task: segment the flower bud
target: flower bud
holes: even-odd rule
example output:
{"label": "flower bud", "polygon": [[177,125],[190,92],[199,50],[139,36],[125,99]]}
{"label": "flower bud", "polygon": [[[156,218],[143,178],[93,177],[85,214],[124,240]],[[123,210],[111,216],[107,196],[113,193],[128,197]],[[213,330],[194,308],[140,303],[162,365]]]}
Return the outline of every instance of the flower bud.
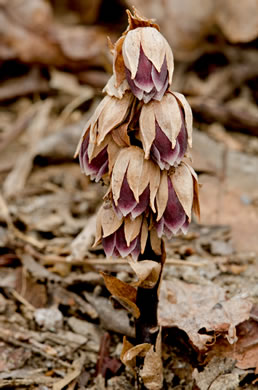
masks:
{"label": "flower bud", "polygon": [[132,30],[127,33],[123,42],[122,53],[125,67],[126,79],[134,95],[140,100],[143,100],[146,104],[152,99],[160,101],[172,81],[173,69],[173,55],[169,44],[156,28],[152,27],[139,27]]}
{"label": "flower bud", "polygon": [[144,159],[144,154],[143,150],[136,146],[132,146],[123,149],[120,151],[113,168],[111,180],[111,185],[110,190],[113,202],[114,209],[118,218],[129,216],[134,219],[145,212],[150,203],[150,206],[155,213],[155,199],[160,179],[160,170],[152,161]]}
{"label": "flower bud", "polygon": [[172,166],[179,164],[183,158],[187,150],[187,145],[192,146],[192,114],[191,109],[184,96],[178,93],[167,92],[159,103],[154,101],[142,106],[140,115],[139,124],[140,124],[139,135],[142,142],[145,153],[145,158],[149,158],[149,156],[159,165],[160,169],[168,169]]}
{"label": "flower bud", "polygon": [[148,235],[148,228],[146,219],[141,216],[132,221],[130,218],[118,219],[111,204],[105,204],[100,210],[97,217],[97,229],[95,245],[102,241],[102,243],[106,256],[111,257],[126,257],[130,255],[135,261],[140,254],[144,252]]}
{"label": "flower bud", "polygon": [[156,199],[157,203],[157,216],[155,224],[159,238],[164,234],[169,238],[181,231],[182,233],[186,234],[191,218],[192,208],[198,216],[200,215],[198,192],[198,187],[197,176],[193,169],[186,163],[181,163],[172,173],[162,172],[160,184]]}
{"label": "flower bud", "polygon": [[79,160],[82,172],[86,175],[91,177],[91,179],[96,181],[97,183],[108,171],[108,150],[107,152],[108,145],[103,146],[102,150],[98,153],[97,153],[96,157],[91,159],[91,163],[89,160],[88,150],[89,144],[89,135],[88,133],[85,139],[84,139],[80,149],[79,156]]}
{"label": "flower bud", "polygon": [[87,175],[91,175],[91,178],[99,181],[102,176],[111,171],[117,154],[120,149],[120,146],[127,146],[130,142],[127,132],[127,128],[129,124],[132,107],[133,98],[130,93],[125,93],[122,99],[118,99],[114,97],[106,96],[101,102],[90,119],[87,123],[77,149],[75,156],[79,154],[79,158],[82,171]]}

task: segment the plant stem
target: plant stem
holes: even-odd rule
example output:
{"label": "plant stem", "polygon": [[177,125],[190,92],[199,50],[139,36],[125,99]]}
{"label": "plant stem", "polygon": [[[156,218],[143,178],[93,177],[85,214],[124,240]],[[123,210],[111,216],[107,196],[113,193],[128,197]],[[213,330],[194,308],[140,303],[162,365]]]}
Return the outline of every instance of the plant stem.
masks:
{"label": "plant stem", "polygon": [[[139,318],[135,320],[136,340],[136,345],[144,343],[149,343],[153,345],[155,350],[156,341],[159,331],[157,313],[159,297],[159,287],[161,282],[162,276],[162,270],[165,259],[165,251],[163,242],[162,241],[161,249],[162,253],[159,255],[155,254],[151,247],[149,240],[148,240],[144,254],[139,257],[139,261],[146,260],[144,259],[155,261],[161,264],[161,271],[157,283],[151,288],[146,288],[138,287],[136,301],[136,303],[141,313]],[[142,367],[144,358],[136,358],[136,363],[139,370]],[[138,388],[140,388],[140,378],[138,376]],[[143,385],[141,388],[146,389]]]}

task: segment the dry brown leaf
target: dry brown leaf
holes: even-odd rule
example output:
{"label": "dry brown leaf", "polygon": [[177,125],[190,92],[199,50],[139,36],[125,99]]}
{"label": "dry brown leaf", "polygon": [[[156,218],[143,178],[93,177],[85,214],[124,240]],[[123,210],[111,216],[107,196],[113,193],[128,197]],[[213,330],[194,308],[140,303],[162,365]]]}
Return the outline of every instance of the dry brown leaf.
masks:
{"label": "dry brown leaf", "polygon": [[125,363],[124,355],[133,347],[133,343],[132,345],[127,339],[125,335],[123,338],[123,347],[120,356],[121,361],[134,372],[134,368],[135,366],[134,362],[125,361],[127,362]]}
{"label": "dry brown leaf", "polygon": [[151,260],[144,260],[136,262],[137,261],[129,260],[129,264],[136,274],[138,278],[138,280],[135,285],[144,288],[153,288],[157,282],[160,276],[161,266],[161,264]]}
{"label": "dry brown leaf", "polygon": [[137,318],[141,315],[139,309],[136,304],[136,296],[137,292],[135,288],[132,286],[110,275],[106,274],[103,272],[101,272],[102,277],[103,276],[106,287],[109,291],[121,304],[123,306],[129,311],[132,313],[135,318]]}
{"label": "dry brown leaf", "polygon": [[162,389],[163,381],[163,367],[161,354],[162,350],[161,330],[160,330],[156,340],[155,351],[153,346],[148,350],[145,356],[144,361],[143,367],[140,371],[140,376],[142,377],[145,387],[149,390],[158,390]]}
{"label": "dry brown leaf", "polygon": [[235,363],[233,359],[226,359],[222,357],[216,357],[207,364],[201,372],[194,368],[193,374],[196,384],[200,390],[213,390],[228,389],[237,390],[240,381],[239,373],[234,370]]}
{"label": "dry brown leaf", "polygon": [[236,367],[243,369],[247,369],[254,368],[257,375],[258,373],[258,358],[257,360],[258,352],[258,323],[251,319],[250,319],[242,323],[237,326],[237,332],[236,332],[238,339],[234,345],[230,345],[227,341],[221,338],[217,340],[217,342],[209,352],[207,358],[208,360],[214,358],[214,356],[227,357],[236,360]]}
{"label": "dry brown leaf", "polygon": [[137,291],[134,287],[122,281],[117,278],[107,274],[103,272],[100,272],[104,279],[104,280],[106,287],[112,295],[120,297],[125,297],[132,301],[134,303],[136,303],[136,299]]}
{"label": "dry brown leaf", "polygon": [[237,296],[226,300],[226,293],[222,288],[214,284],[201,285],[191,284],[175,279],[172,281],[163,281],[161,286],[160,300],[158,310],[159,325],[167,327],[176,326],[186,332],[192,344],[199,350],[206,350],[208,345],[214,342],[214,337],[208,333],[214,331],[215,335],[223,334],[231,344],[237,341],[236,332],[236,326],[249,318],[252,305],[252,303],[246,299],[238,297]]}
{"label": "dry brown leaf", "polygon": [[139,357],[144,357],[151,347],[152,349],[152,345],[148,343],[145,343],[134,346],[127,341],[125,337],[124,336],[123,345],[123,349],[120,357],[123,364],[130,368],[135,374],[136,362],[136,358]]}

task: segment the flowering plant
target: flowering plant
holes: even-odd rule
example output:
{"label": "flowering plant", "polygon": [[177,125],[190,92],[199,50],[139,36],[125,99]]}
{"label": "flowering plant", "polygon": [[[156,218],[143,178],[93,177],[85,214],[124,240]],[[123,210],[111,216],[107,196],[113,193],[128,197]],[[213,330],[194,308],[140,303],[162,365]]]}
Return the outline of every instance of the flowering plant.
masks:
{"label": "flowering plant", "polygon": [[[127,292],[134,287],[125,284],[119,294],[119,299],[132,307],[136,322],[136,340],[137,348],[125,340],[121,358],[123,362],[133,368],[132,357],[143,356],[141,376],[146,387],[158,389],[162,387],[162,371],[154,384],[150,384],[148,365],[150,360],[150,355],[160,362],[159,350],[161,340],[157,326],[157,307],[159,286],[165,258],[165,253],[162,235],[169,238],[178,233],[186,233],[191,219],[192,209],[199,216],[198,184],[197,175],[184,159],[192,145],[192,117],[191,108],[182,94],[170,90],[173,73],[173,55],[168,43],[159,31],[158,25],[151,20],[142,18],[135,9],[133,15],[128,11],[129,27],[114,45],[110,44],[113,55],[113,74],[104,89],[106,95],[87,124],[77,150],[82,171],[96,181],[102,180],[108,187],[103,204],[98,213],[95,245],[101,243],[107,256],[127,258],[138,278],[136,300],[128,299]],[[105,276],[106,285],[113,295],[117,295],[116,282],[120,287],[122,282],[113,278],[112,282]],[[146,299],[152,299],[147,304]]]}

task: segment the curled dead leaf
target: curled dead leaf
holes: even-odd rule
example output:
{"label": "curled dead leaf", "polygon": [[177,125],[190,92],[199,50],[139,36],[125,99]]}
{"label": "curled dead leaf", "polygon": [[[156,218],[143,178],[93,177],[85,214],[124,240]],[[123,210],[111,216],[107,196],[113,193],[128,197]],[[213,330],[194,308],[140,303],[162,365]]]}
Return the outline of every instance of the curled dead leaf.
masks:
{"label": "curled dead leaf", "polygon": [[141,315],[139,309],[136,304],[136,298],[137,290],[132,286],[110,275],[106,274],[103,272],[101,272],[102,277],[103,276],[106,287],[109,291],[126,309],[132,313],[135,318],[137,318]]}
{"label": "curled dead leaf", "polygon": [[129,263],[131,267],[134,271],[138,277],[138,281],[134,284],[137,286],[144,288],[153,288],[157,282],[160,276],[161,268],[161,264],[151,260],[144,260],[137,262],[130,260]]}

